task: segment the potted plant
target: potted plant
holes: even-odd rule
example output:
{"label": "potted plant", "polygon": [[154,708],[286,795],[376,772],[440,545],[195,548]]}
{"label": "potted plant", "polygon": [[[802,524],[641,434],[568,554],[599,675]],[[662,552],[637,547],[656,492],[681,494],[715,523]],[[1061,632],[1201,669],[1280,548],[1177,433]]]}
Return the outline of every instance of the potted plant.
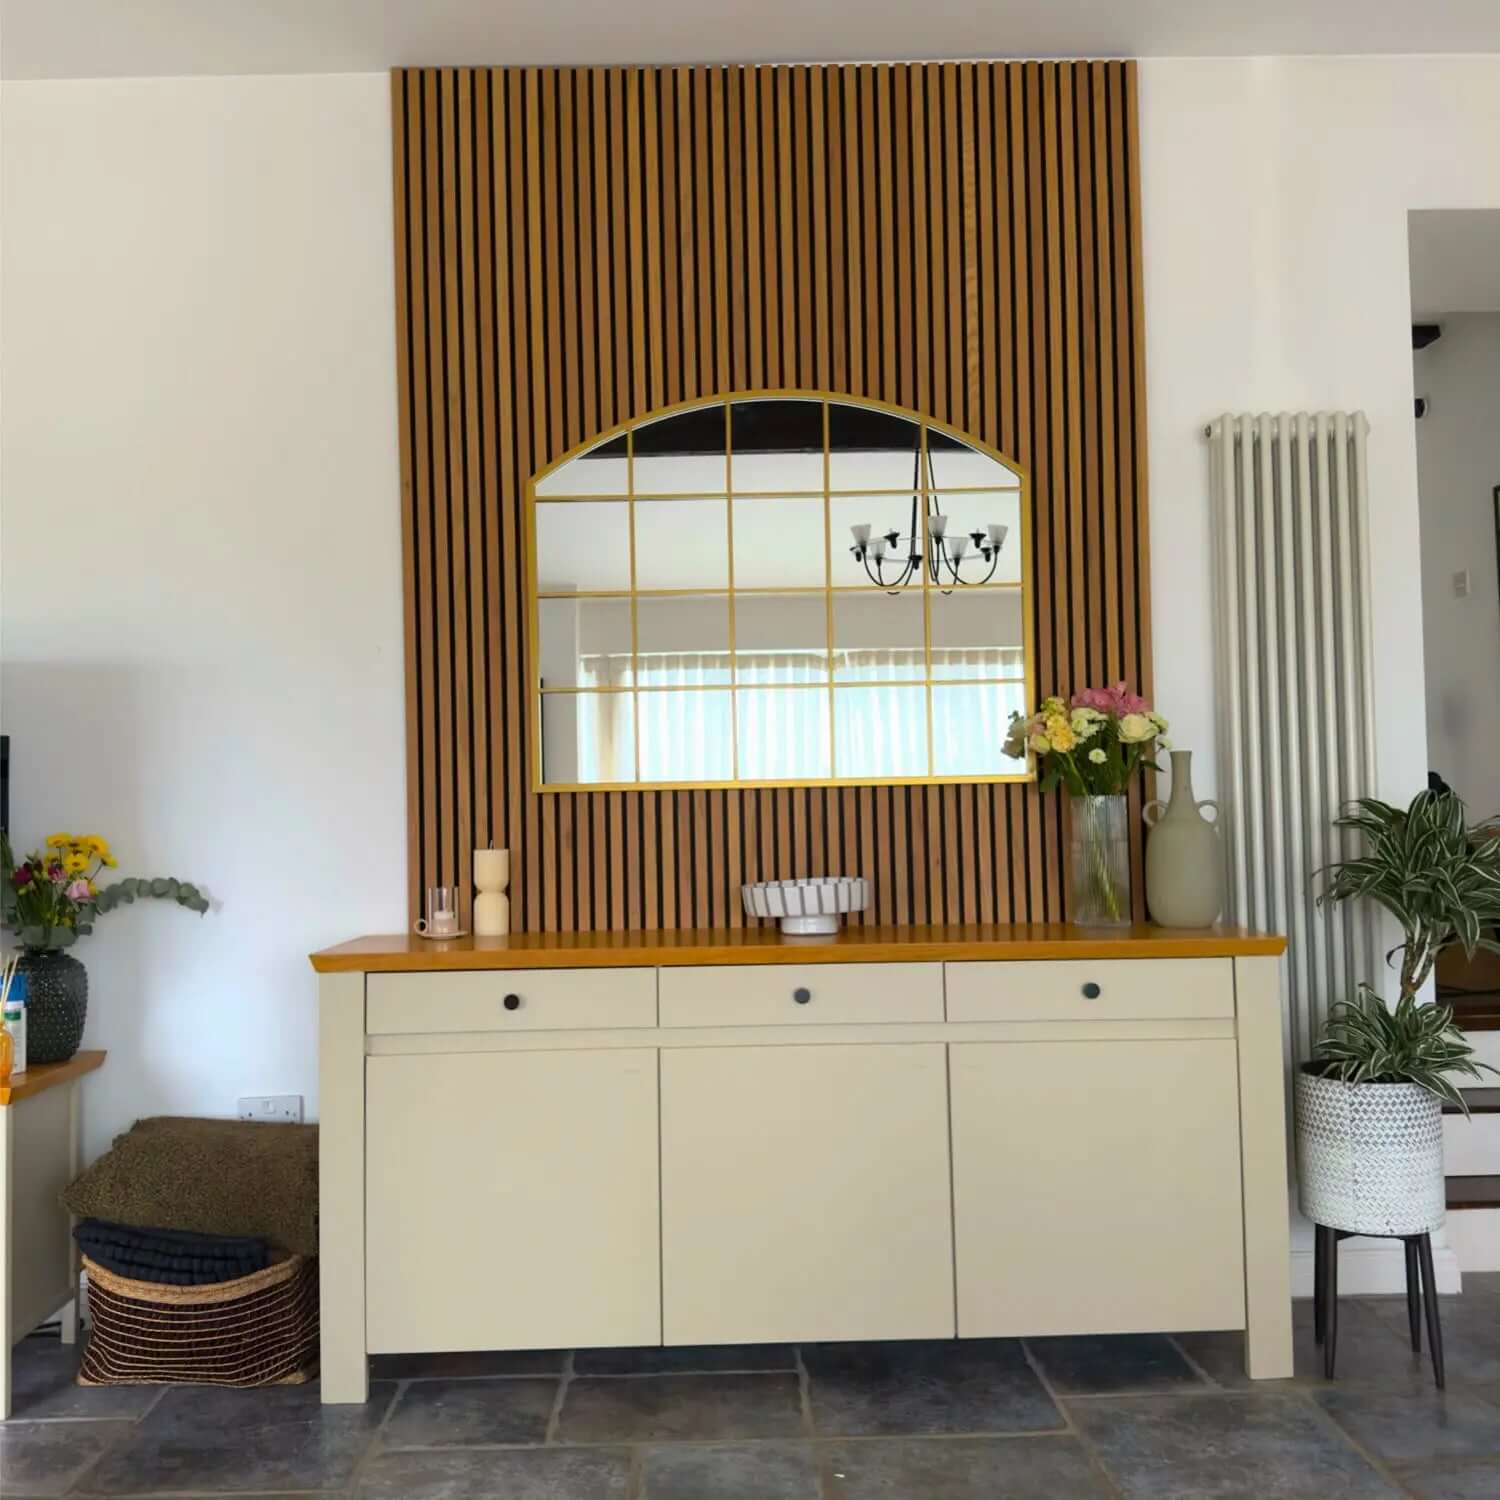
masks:
{"label": "potted plant", "polygon": [[0,922],[12,931],[23,953],[18,970],[27,977],[27,1063],[61,1062],[74,1055],[81,1043],[87,1011],[87,971],[69,951],[80,936],[91,934],[96,917],[139,898],[165,898],[202,915],[210,905],[197,887],[171,878],[126,878],[101,887],[97,881],[104,870],[118,865],[105,838],[61,833],[48,837],[45,848],[33,851],[17,864],[8,838],[0,833]]}
{"label": "potted plant", "polygon": [[1068,702],[1057,695],[1044,699],[1035,715],[1013,714],[1003,752],[1014,759],[1035,755],[1043,792],[1063,785],[1069,794],[1069,918],[1082,925],[1127,925],[1131,920],[1130,875],[1126,790],[1138,770],[1159,768],[1150,757],[1168,726],[1166,721],[1122,682],[1111,687],[1078,691]]}
{"label": "potted plant", "polygon": [[1334,826],[1363,835],[1364,853],[1331,866],[1319,903],[1369,898],[1389,912],[1402,928],[1397,1002],[1390,1008],[1368,984],[1333,1005],[1312,1059],[1303,1065],[1296,1080],[1297,1154],[1301,1210],[1314,1223],[1352,1233],[1392,1236],[1424,1235],[1442,1224],[1445,1211],[1441,1110],[1445,1101],[1468,1114],[1454,1076],[1481,1077],[1449,1007],[1417,1001],[1441,950],[1456,942],[1471,956],[1479,948],[1500,951],[1490,932],[1500,920],[1500,847],[1493,825],[1467,826],[1465,804],[1451,793],[1422,792],[1405,811],[1375,799],[1361,799]]}

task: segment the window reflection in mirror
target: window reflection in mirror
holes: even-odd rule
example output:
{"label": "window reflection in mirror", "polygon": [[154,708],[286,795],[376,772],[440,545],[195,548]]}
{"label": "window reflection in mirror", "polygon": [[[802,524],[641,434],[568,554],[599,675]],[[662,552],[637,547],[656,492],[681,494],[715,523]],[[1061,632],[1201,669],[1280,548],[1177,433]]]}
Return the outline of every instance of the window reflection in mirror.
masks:
{"label": "window reflection in mirror", "polygon": [[837,397],[753,392],[667,412],[597,441],[537,477],[529,492],[532,696],[542,789],[570,787],[1025,778],[1031,769],[1000,754],[1009,713],[1027,700],[1026,491],[1021,473],[979,445],[908,414]]}

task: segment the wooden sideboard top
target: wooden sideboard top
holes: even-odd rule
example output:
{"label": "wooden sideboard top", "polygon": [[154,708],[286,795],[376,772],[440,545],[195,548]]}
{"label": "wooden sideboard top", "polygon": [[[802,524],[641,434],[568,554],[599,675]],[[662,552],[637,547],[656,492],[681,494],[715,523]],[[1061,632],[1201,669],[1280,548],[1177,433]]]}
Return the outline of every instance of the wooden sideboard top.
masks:
{"label": "wooden sideboard top", "polygon": [[61,1063],[39,1064],[15,1074],[5,1083],[0,1085],[0,1106],[12,1105],[82,1076],[101,1067],[107,1055],[103,1050],[79,1051],[71,1058]]}
{"label": "wooden sideboard top", "polygon": [[1115,930],[1082,928],[1064,924],[957,924],[847,927],[831,937],[785,938],[773,926],[739,929],[514,934],[508,937],[431,940],[405,934],[363,937],[310,955],[313,966],[319,973],[562,968],[968,960],[1181,958],[1279,955],[1286,948],[1286,938],[1226,926],[1203,930],[1168,929],[1145,923]]}

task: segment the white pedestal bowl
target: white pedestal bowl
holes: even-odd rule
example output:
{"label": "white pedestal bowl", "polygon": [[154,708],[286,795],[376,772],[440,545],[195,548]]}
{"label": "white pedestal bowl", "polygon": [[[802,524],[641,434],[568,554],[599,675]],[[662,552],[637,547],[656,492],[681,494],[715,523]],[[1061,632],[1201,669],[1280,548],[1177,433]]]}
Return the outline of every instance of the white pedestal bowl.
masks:
{"label": "white pedestal bowl", "polygon": [[870,901],[870,888],[867,879],[836,876],[745,884],[741,889],[747,915],[779,921],[783,934],[794,936],[835,934],[844,914],[866,910]]}

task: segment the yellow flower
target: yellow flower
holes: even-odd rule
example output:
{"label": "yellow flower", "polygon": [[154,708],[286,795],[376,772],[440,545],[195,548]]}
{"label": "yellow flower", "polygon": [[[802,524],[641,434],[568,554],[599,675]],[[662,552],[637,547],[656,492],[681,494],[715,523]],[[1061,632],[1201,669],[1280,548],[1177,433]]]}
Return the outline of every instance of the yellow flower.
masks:
{"label": "yellow flower", "polygon": [[71,875],[82,874],[87,868],[90,862],[88,855],[78,852],[70,852],[63,857],[61,863],[65,873]]}
{"label": "yellow flower", "polygon": [[47,848],[59,848],[70,847],[74,842],[73,836],[66,833],[58,833],[47,836],[46,843]]}
{"label": "yellow flower", "polygon": [[1076,741],[1076,737],[1065,715],[1060,713],[1048,717],[1045,723],[1045,732],[1054,749],[1061,752],[1065,752],[1073,748]]}
{"label": "yellow flower", "polygon": [[1041,755],[1049,753],[1052,747],[1045,734],[1038,732],[1033,732],[1028,742],[1031,750],[1036,754]]}
{"label": "yellow flower", "polygon": [[1060,697],[1051,696],[1044,699],[1040,705],[1039,716],[1045,719],[1049,719],[1066,713],[1066,705]]}
{"label": "yellow flower", "polygon": [[97,835],[88,835],[82,837],[78,842],[79,846],[92,855],[102,858],[107,857],[110,853],[110,847],[107,840]]}

